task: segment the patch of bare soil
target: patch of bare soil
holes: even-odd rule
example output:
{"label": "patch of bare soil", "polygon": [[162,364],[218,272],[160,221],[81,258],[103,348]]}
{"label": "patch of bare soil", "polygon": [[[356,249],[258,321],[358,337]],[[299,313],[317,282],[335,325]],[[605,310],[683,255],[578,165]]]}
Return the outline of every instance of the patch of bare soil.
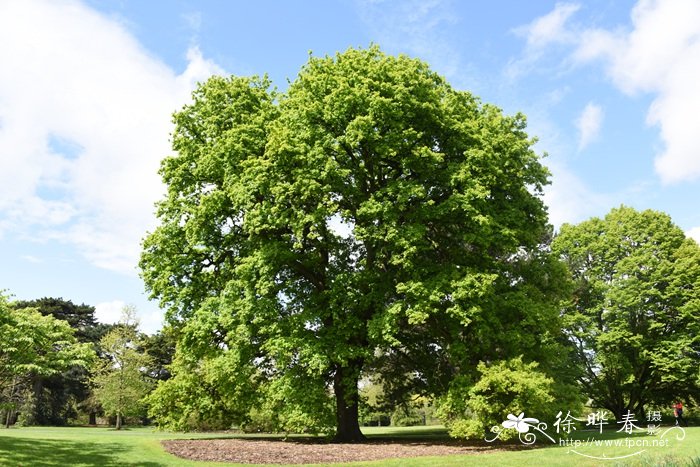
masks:
{"label": "patch of bare soil", "polygon": [[383,459],[425,456],[438,456],[458,454],[475,454],[490,448],[485,446],[462,444],[458,442],[440,441],[372,440],[359,444],[339,444],[323,442],[316,440],[286,440],[217,439],[201,440],[167,440],[161,442],[167,451],[179,457],[193,460],[234,462],[252,464],[313,464],[379,460]]}

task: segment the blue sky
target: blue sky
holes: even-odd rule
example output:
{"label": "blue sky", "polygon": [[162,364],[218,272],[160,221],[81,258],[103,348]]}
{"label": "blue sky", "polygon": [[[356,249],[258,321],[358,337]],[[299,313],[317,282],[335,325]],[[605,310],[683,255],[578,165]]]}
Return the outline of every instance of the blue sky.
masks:
{"label": "blue sky", "polygon": [[170,114],[187,102],[195,84],[213,74],[267,75],[283,90],[311,53],[323,55],[376,43],[390,54],[404,53],[425,60],[456,87],[470,91],[510,113],[523,112],[528,116],[530,134],[540,139],[536,147],[554,176],[545,197],[555,227],[603,215],[620,204],[666,211],[688,235],[700,240],[700,118],[700,3],[695,0],[573,2],[502,0],[486,2],[449,0],[403,1],[381,0],[296,1],[156,0],[0,0],[0,286],[20,300],[54,296],[96,306],[100,320],[113,321],[125,303],[137,306],[144,331],[153,332],[160,327],[162,312],[146,298],[136,267],[142,237],[156,225],[152,206],[164,193],[157,171],[161,159],[169,153]]}

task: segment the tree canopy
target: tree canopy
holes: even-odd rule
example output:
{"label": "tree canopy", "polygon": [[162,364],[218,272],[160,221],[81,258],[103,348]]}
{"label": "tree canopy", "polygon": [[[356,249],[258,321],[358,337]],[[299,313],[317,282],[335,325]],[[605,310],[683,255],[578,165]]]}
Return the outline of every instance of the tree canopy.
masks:
{"label": "tree canopy", "polygon": [[70,300],[65,300],[62,298],[44,297],[44,298],[32,300],[18,300],[13,303],[14,308],[34,308],[46,316],[48,315],[60,320],[66,321],[73,328],[76,338],[81,342],[97,342],[108,329],[109,325],[98,323],[95,318],[95,307],[84,304],[76,305]]}
{"label": "tree canopy", "polygon": [[551,246],[567,264],[575,281],[574,297],[565,308],[564,328],[575,348],[575,361],[583,371],[579,378],[584,390],[595,406],[607,408],[619,417],[628,410],[641,414],[646,405],[667,405],[679,398],[698,400],[700,385],[697,363],[700,356],[700,247],[672,222],[668,215],[650,210],[640,212],[625,206],[613,210],[603,218],[594,218],[576,225],[564,225]]}
{"label": "tree canopy", "polygon": [[145,239],[141,261],[142,275],[153,297],[159,298],[180,335],[171,377],[151,397],[153,413],[163,422],[182,427],[201,416],[244,424],[252,410],[269,410],[280,429],[335,430],[338,441],[356,441],[362,438],[358,425],[358,381],[364,373],[380,374],[386,393],[397,400],[412,394],[438,395],[450,390],[457,375],[472,383],[480,376],[476,366],[523,355],[526,360],[539,359],[545,372],[559,334],[556,302],[566,288],[565,274],[541,246],[548,241],[547,214],[540,195],[549,175],[533,150],[523,115],[508,116],[467,92],[455,90],[423,62],[404,56],[386,56],[376,47],[319,58],[312,56],[284,93],[275,92],[266,78],[214,77],[195,90],[192,102],[174,115],[173,156],[164,159],[160,171],[169,191],[158,207],[160,226]]}

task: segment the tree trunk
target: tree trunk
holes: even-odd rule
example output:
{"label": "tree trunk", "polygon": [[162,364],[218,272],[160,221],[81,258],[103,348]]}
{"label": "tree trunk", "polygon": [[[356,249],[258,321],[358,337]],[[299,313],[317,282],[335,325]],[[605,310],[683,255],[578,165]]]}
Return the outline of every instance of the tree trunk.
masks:
{"label": "tree trunk", "polygon": [[120,413],[117,413],[116,417],[116,421],[115,426],[116,430],[121,430],[122,424],[122,417]]}
{"label": "tree trunk", "polygon": [[43,402],[42,397],[44,385],[43,379],[38,375],[34,375],[33,378],[32,390],[33,394],[34,402],[32,409],[31,409],[33,413],[27,415],[30,425],[36,425],[49,424],[43,407],[42,406]]}
{"label": "tree trunk", "polygon": [[5,423],[5,428],[9,428],[12,423],[13,414],[15,411],[14,405],[12,402],[14,396],[14,392],[16,384],[16,377],[13,377],[12,384],[9,391],[7,411]]}
{"label": "tree trunk", "polygon": [[339,443],[355,443],[362,442],[366,440],[359,427],[359,400],[358,383],[363,361],[360,359],[350,360],[346,366],[338,366],[334,378],[334,389],[336,401],[336,416],[337,430],[333,441]]}
{"label": "tree trunk", "polygon": [[88,424],[91,425],[97,425],[96,412],[92,411],[90,412],[89,413],[89,419]]}

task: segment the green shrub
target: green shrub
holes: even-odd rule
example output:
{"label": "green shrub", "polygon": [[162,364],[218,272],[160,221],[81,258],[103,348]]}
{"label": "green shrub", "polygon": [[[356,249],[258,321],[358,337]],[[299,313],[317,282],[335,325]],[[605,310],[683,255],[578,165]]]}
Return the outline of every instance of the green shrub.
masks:
{"label": "green shrub", "polygon": [[[455,378],[446,396],[440,400],[438,412],[448,429],[451,436],[459,438],[484,438],[494,426],[502,428],[502,423],[510,413],[516,416],[524,412],[526,417],[534,417],[551,414],[552,410],[554,380],[537,370],[537,362],[525,363],[519,357],[489,365],[482,362],[477,367],[481,379],[473,383],[464,377]],[[515,429],[507,429],[501,434],[500,439],[506,439],[518,435]]]}

